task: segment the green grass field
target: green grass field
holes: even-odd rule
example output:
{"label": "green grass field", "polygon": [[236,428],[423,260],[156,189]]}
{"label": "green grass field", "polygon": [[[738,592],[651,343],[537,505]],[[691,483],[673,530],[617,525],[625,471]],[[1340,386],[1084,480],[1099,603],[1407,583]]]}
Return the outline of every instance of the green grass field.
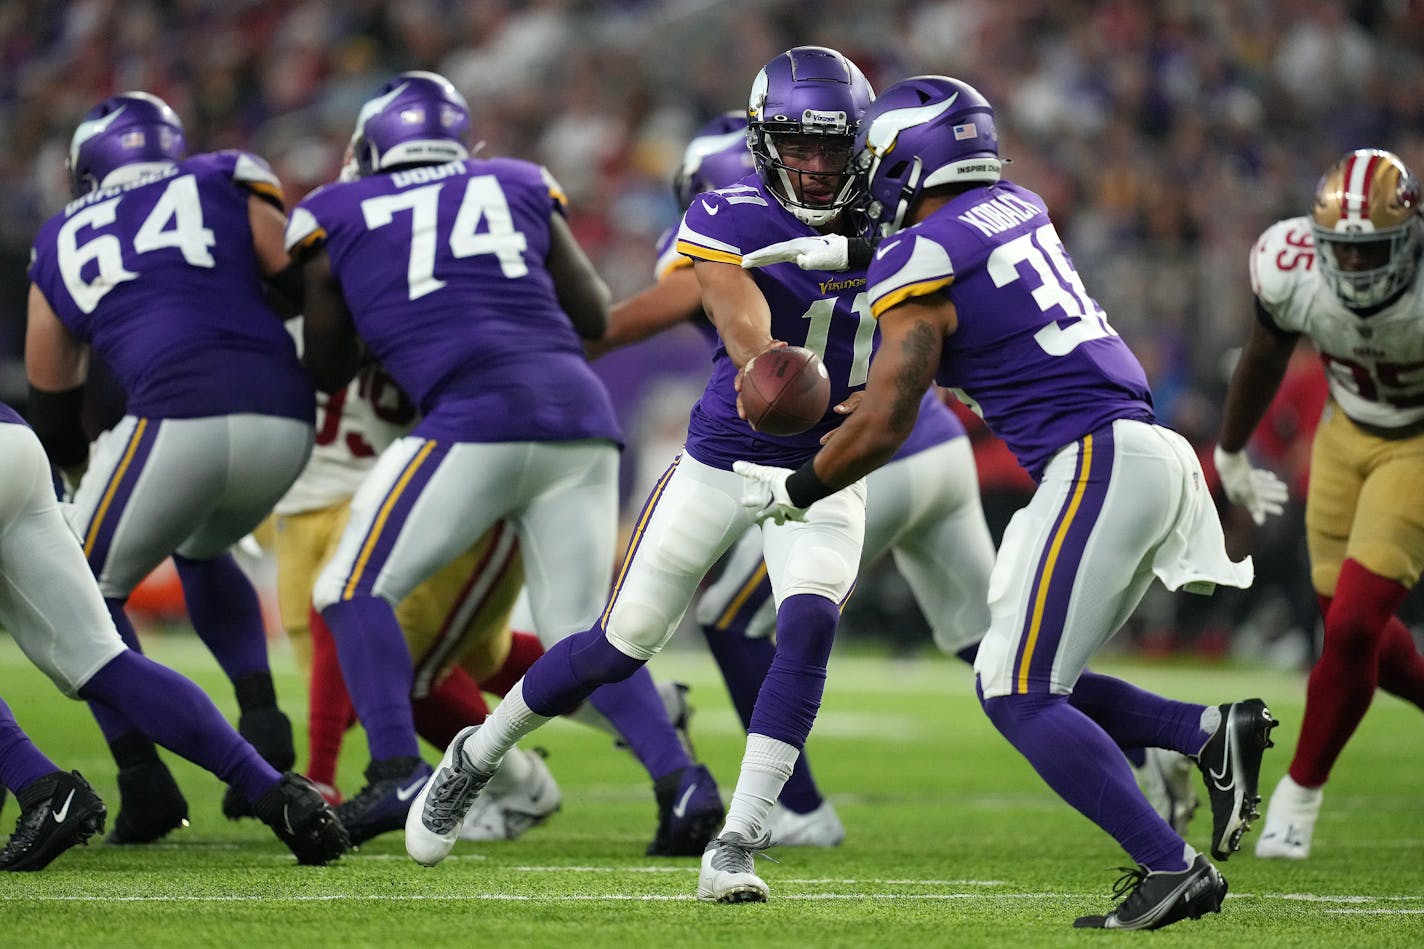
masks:
{"label": "green grass field", "polygon": [[[1424,759],[1418,710],[1382,695],[1343,757],[1328,790],[1311,860],[1301,864],[1255,861],[1249,834],[1242,852],[1221,866],[1232,888],[1222,914],[1148,935],[1074,931],[1074,916],[1111,908],[1110,888],[1126,858],[1111,840],[1053,796],[986,720],[974,700],[967,668],[929,654],[917,662],[837,654],[810,754],[848,829],[848,841],[835,850],[780,849],[758,869],[773,891],[767,905],[718,906],[695,902],[696,861],[643,858],[655,821],[650,785],[632,758],[601,735],[564,722],[551,723],[529,742],[546,747],[565,796],[563,811],[518,842],[463,846],[437,869],[422,869],[405,856],[399,834],[379,838],[330,868],[300,868],[264,826],[223,820],[218,780],[181,760],[169,759],[191,805],[192,826],[149,848],[116,848],[94,841],[63,856],[42,873],[0,875],[0,945],[245,946],[555,946],[573,948],[655,946],[1063,946],[1147,938],[1155,945],[1276,946],[1418,946],[1424,943]],[[27,730],[62,767],[80,769],[117,810],[113,766],[85,706],[64,700],[7,640],[0,641],[3,694]],[[1304,677],[1252,668],[1113,664],[1099,667],[1175,697],[1213,703],[1260,694],[1283,723],[1262,772],[1265,795],[1285,769],[1297,733],[1304,692]],[[678,651],[654,660],[654,673],[693,684],[695,746],[730,795],[742,739],[709,658]],[[151,641],[149,653],[200,680],[232,712],[231,694],[196,641],[172,635]],[[277,654],[279,696],[296,721],[305,701],[285,654]],[[355,791],[365,761],[364,736],[353,734],[342,762],[342,788]],[[1191,842],[1204,850],[1211,820],[1204,809],[1193,824]],[[7,834],[18,811],[12,799],[2,816]]]}

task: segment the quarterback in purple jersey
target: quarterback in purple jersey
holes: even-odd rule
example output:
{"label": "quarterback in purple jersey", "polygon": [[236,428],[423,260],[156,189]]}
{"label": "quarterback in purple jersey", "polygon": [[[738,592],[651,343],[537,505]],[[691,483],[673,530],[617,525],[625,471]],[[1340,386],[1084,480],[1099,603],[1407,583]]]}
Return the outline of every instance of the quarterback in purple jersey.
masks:
{"label": "quarterback in purple jersey", "polygon": [[[936,644],[972,663],[975,646],[989,623],[985,592],[995,554],[980,503],[973,457],[960,422],[933,389],[927,391],[914,432],[895,456],[896,462],[870,476],[862,567],[891,552],[933,628]],[[749,727],[757,695],[774,658],[775,605],[763,557],[760,529],[748,529],[726,554],[715,579],[700,592],[694,615],[722,674],[744,727]],[[702,310],[701,294],[691,259],[676,252],[676,229],[659,240],[654,285],[611,307],[609,331],[596,345],[599,353],[683,324],[695,326],[715,348],[718,334]],[[747,145],[745,114],[729,113],[709,121],[689,142],[673,186],[684,211],[702,193],[734,186],[754,173],[753,155]],[[804,753],[799,756],[766,826],[776,846],[836,846],[844,840],[845,829],[832,803],[820,793]],[[777,253],[785,242],[744,254],[742,268],[794,259]],[[788,242],[831,240],[819,237]]]}
{"label": "quarterback in purple jersey", "polygon": [[[0,402],[0,456],[7,460],[0,474],[0,622],[35,665],[46,673],[62,692],[123,716],[145,741],[153,740],[220,777],[304,864],[323,864],[337,859],[349,846],[347,835],[315,787],[297,774],[279,774],[226,721],[208,696],[194,682],[126,647],[56,498],[50,466],[36,435],[10,407]],[[106,806],[77,772],[64,774],[26,741],[0,702],[0,782],[16,791],[23,810],[12,838],[0,856],[0,869],[40,869],[63,850],[103,829]]]}
{"label": "quarterback in purple jersey", "polygon": [[1169,748],[1197,758],[1213,809],[1212,855],[1226,860],[1256,813],[1258,771],[1274,720],[1259,698],[1210,707],[1164,699],[1107,676],[1083,676],[1087,660],[1125,621],[1155,576],[1170,588],[1206,592],[1218,584],[1247,586],[1252,566],[1231,561],[1194,451],[1180,435],[1156,424],[1143,370],[1083,286],[1038,195],[1002,178],[992,107],[972,86],[948,77],[924,75],[894,84],[862,117],[855,159],[883,236],[869,269],[869,304],[883,334],[862,404],[818,454],[794,472],[738,463],[765,517],[790,517],[886,461],[909,432],[921,392],[934,381],[960,390],[1039,482],[1038,491],[1007,527],[990,583],[991,622],[975,662],[979,693],[988,717],[1062,798],[1113,836],[1139,865],[1121,904],[1107,914],[1080,917],[1077,927],[1154,928],[1219,910],[1228,887],[1218,871],[1149,806],[1113,744]]}
{"label": "quarterback in purple jersey", "polygon": [[[317,190],[297,206],[287,230],[287,245],[305,269],[304,357],[322,388],[332,392],[349,382],[364,348],[415,402],[421,416],[411,433],[389,445],[352,499],[348,525],[314,587],[313,602],[333,632],[343,673],[372,752],[366,787],[338,810],[356,842],[404,826],[413,799],[432,771],[420,758],[411,712],[412,663],[392,606],[502,519],[514,527],[522,554],[534,625],[546,648],[594,622],[607,591],[617,538],[617,467],[621,436],[609,396],[585,360],[581,340],[600,336],[607,322],[608,291],[570,234],[560,187],[542,167],[526,161],[468,156],[469,114],[463,98],[446,79],[431,72],[407,72],[392,78],[360,111],[352,144],[358,176]],[[656,780],[692,766],[646,671],[595,699]]]}
{"label": "quarterback in purple jersey", "polygon": [[[702,195],[689,206],[677,236],[677,251],[693,259],[704,308],[720,334],[710,381],[691,415],[686,447],[654,488],[642,511],[607,607],[588,629],[559,643],[540,659],[484,725],[455,739],[407,820],[406,850],[420,863],[435,864],[450,852],[462,813],[470,807],[509,746],[602,684],[637,672],[670,639],[707,571],[754,520],[741,503],[741,481],[730,469],[737,458],[753,457],[771,464],[800,464],[842,417],[833,411],[803,436],[775,437],[755,432],[739,412],[737,384],[747,362],[775,345],[800,344],[819,352],[832,380],[832,404],[842,402],[865,382],[875,325],[866,308],[864,273],[744,272],[740,255],[774,240],[841,230],[854,195],[847,163],[859,116],[873,95],[858,67],[832,49],[799,46],[777,57],[756,76],[749,100],[747,137],[759,175],[733,188]],[[767,845],[763,827],[816,717],[840,606],[852,590],[861,549],[865,503],[864,485],[857,484],[828,498],[800,519],[763,527],[764,556],[778,608],[776,656],[755,704],[742,770],[722,832],[704,851],[698,898],[724,902],[763,901],[769,892],[752,867],[753,853]]]}
{"label": "quarterback in purple jersey", "polygon": [[[186,156],[182,123],[162,100],[139,91],[107,98],[88,112],[73,134],[68,162],[75,199],[42,226],[33,248],[26,348],[32,418],[47,452],[74,489],[71,521],[125,643],[139,645],[123,606],[137,584],[171,554],[194,626],[233,684],[241,711],[239,728],[280,771],[294,764],[290,722],[276,706],[259,597],[228,550],[264,520],[304,466],[313,441],[314,389],[269,298],[287,281],[282,192],[263,160],[239,150]],[[154,840],[186,818],[186,802],[153,748],[126,717],[97,704],[96,715],[120,765],[121,806],[113,836],[126,843]],[[90,448],[79,417],[90,349],[108,365],[124,391],[126,415]],[[233,819],[249,813],[242,797],[229,793],[222,809]]]}

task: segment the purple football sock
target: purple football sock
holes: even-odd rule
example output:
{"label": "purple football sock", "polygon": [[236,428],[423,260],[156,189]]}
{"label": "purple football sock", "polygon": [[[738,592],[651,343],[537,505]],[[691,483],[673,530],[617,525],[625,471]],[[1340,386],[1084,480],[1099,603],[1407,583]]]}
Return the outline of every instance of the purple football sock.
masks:
{"label": "purple football sock", "polygon": [[[139,733],[139,727],[126,716],[122,710],[107,702],[85,696],[91,712],[107,742],[111,745],[116,741]],[[141,654],[137,634],[124,609],[123,601],[115,598],[106,598],[105,603],[121,638],[132,652]]]}
{"label": "purple football sock", "polygon": [[193,560],[174,554],[173,559],[182,587],[189,616],[197,634],[216,659],[228,678],[234,682],[245,675],[269,670],[265,625],[259,598],[251,582],[230,553],[208,560]]}
{"label": "purple football sock", "polygon": [[671,722],[651,676],[644,666],[622,681],[605,684],[594,690],[588,698],[589,703],[610,721],[654,780],[687,766],[692,763]]}
{"label": "purple football sock", "polygon": [[1185,868],[1184,842],[1145,800],[1120,749],[1092,719],[1068,703],[1067,695],[1017,695],[990,698],[982,704],[991,721],[1061,798],[1112,836],[1136,862],[1152,870],[1179,871]]}
{"label": "purple football sock", "polygon": [[1085,671],[1080,677],[1071,696],[1071,704],[1092,719],[1123,749],[1154,747],[1173,750],[1195,756],[1210,736],[1201,730],[1200,719],[1206,706],[1167,699],[1111,676]]}
{"label": "purple football sock", "polygon": [[569,636],[556,643],[530,667],[523,680],[522,692],[526,705],[539,716],[553,717],[567,713],[589,698],[599,686],[622,681],[644,666],[646,662],[628,656],[609,643],[600,625]]}
{"label": "purple football sock", "polygon": [[785,598],[778,611],[776,651],[752,713],[749,732],[766,736],[802,748],[814,722],[823,694],[827,664],[839,618],[839,605],[828,598],[813,594],[798,594]]}
{"label": "purple football sock", "polygon": [[411,657],[391,605],[379,596],[365,595],[334,603],[320,612],[332,632],[343,676],[358,717],[366,731],[372,760],[418,756],[419,750],[410,698],[413,681]]}
{"label": "purple football sock", "polygon": [[[745,730],[749,726],[758,693],[773,662],[775,647],[769,638],[747,638],[741,624],[720,629],[703,625],[702,631],[721,673]],[[818,808],[823,800],[812,775],[806,755],[802,753],[798,758],[779,798],[780,803],[796,813],[805,814]]]}
{"label": "purple football sock", "polygon": [[81,687],[79,695],[92,703],[99,702],[119,711],[145,734],[164,747],[201,766],[235,787],[252,802],[277,783],[280,776],[230,725],[205,692],[187,678],[132,651],[125,651],[106,664]]}
{"label": "purple football sock", "polygon": [[9,706],[0,698],[0,784],[16,793],[36,780],[61,769],[40,750],[18,724]]}

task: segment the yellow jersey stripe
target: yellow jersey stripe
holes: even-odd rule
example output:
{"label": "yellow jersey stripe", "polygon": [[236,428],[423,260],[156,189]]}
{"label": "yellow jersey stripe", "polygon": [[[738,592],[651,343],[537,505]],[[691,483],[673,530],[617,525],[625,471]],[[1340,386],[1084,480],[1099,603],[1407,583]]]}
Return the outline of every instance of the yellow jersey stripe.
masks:
{"label": "yellow jersey stripe", "polygon": [[126,447],[123,457],[110,479],[100,504],[89,527],[84,546],[84,553],[87,558],[91,556],[102,523],[130,466],[145,433],[148,423],[147,419],[139,418]]}
{"label": "yellow jersey stripe", "polygon": [[681,460],[680,454],[661,477],[651,493],[628,544],[627,553],[620,568],[605,609],[598,622],[605,627],[614,604],[625,580],[636,550],[639,545],[657,503]]}
{"label": "yellow jersey stripe", "polygon": [[350,598],[368,562],[381,535],[382,530],[396,504],[415,473],[429,456],[436,446],[435,440],[427,440],[408,464],[383,503],[365,541],[342,594],[342,600]]}

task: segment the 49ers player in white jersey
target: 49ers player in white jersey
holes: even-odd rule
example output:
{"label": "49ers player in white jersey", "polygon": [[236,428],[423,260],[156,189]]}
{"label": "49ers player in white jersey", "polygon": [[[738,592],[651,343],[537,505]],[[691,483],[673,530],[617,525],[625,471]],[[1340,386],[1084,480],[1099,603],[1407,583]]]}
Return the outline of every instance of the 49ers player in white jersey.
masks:
{"label": "49ers player in white jersey", "polygon": [[1424,572],[1424,403],[1424,282],[1417,278],[1423,233],[1420,184],[1396,155],[1375,148],[1349,152],[1320,179],[1310,214],[1277,222],[1256,242],[1249,265],[1258,318],[1227,391],[1216,464],[1229,499],[1248,508],[1257,523],[1280,510],[1287,491],[1271,472],[1253,468],[1242,451],[1277,389],[1298,338],[1308,337],[1322,356],[1331,393],[1313,444],[1306,517],[1312,578],[1324,619],[1323,653],[1311,673],[1299,742],[1288,773],[1273,792],[1256,856],[1306,859],[1325,783],[1338,756],[1366,712],[1377,686],[1424,708],[1424,663],[1406,626],[1393,614]]}

